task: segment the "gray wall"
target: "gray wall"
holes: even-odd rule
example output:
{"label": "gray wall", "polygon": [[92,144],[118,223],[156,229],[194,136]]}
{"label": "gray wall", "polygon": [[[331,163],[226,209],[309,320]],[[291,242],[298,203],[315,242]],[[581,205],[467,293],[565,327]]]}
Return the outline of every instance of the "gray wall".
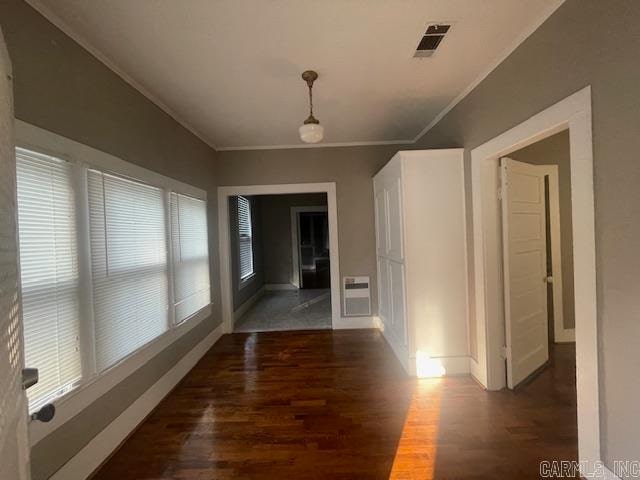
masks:
{"label": "gray wall", "polygon": [[261,196],[262,210],[263,245],[264,257],[265,283],[270,284],[282,284],[291,283],[293,270],[292,259],[291,232],[291,207],[300,206],[318,206],[327,205],[326,193],[316,194],[270,195]]}
{"label": "gray wall", "polygon": [[239,244],[238,225],[237,196],[229,197],[230,248],[231,256],[232,284],[233,304],[234,311],[236,310],[260,289],[265,284],[264,273],[263,248],[263,236],[261,220],[261,204],[260,197],[254,196],[245,197],[250,201],[252,224],[252,239],[254,258],[254,269],[255,275],[247,282],[240,286],[239,262]]}
{"label": "gray wall", "polygon": [[569,132],[566,130],[561,132],[508,155],[510,158],[531,164],[540,165],[558,165],[560,224],[561,249],[562,253],[561,263],[563,276],[562,282],[563,292],[563,324],[565,328],[575,328],[575,314],[573,268],[573,242],[572,219],[571,184],[570,150],[569,145]]}
{"label": "gray wall", "polygon": [[[18,0],[1,0],[0,5],[0,20],[13,65],[14,79],[15,114],[17,118],[163,174],[208,190],[210,227],[216,226],[216,199],[215,152],[158,108],[26,4]],[[31,449],[33,480],[47,478],[68,460],[219,324],[220,315],[216,309],[214,315],[192,330],[98,400],[37,444]],[[212,270],[212,285],[217,286],[217,246],[216,229],[210,228]],[[212,292],[213,305],[219,305],[219,291],[215,287]]]}
{"label": "gray wall", "polygon": [[[340,275],[369,275],[372,280],[372,305],[377,306],[376,267],[373,190],[372,176],[400,149],[400,146],[368,147],[309,148],[294,149],[218,152],[217,175],[219,185],[249,185],[295,183],[336,182],[337,193]],[[374,315],[378,309],[374,306]]]}
{"label": "gray wall", "polygon": [[[597,274],[603,457],[610,464],[615,459],[640,459],[640,444],[635,440],[640,426],[636,405],[640,390],[635,373],[640,370],[640,355],[635,347],[640,334],[640,257],[636,251],[640,240],[640,164],[637,159],[640,148],[640,96],[637,92],[640,76],[638,21],[640,17],[640,2],[633,0],[569,0],[416,144],[404,148],[465,147],[468,231],[472,235],[471,220],[469,151],[587,85],[593,88],[593,139],[595,170]],[[19,0],[1,0],[0,19],[14,63],[16,114],[19,118],[181,180],[215,191],[215,184],[230,185],[336,181],[337,192],[341,275],[370,275],[375,283],[375,251],[372,176],[402,146],[304,149],[218,153],[215,172],[210,163],[216,154]],[[65,426],[33,448],[38,479],[62,464],[93,435],[80,425],[81,416],[74,426]],[[169,349],[148,364],[138,380],[150,384],[215,324],[214,319],[193,331],[176,352]],[[136,391],[108,394],[110,410],[103,414],[95,404],[86,411],[95,413],[87,423],[101,425],[127,405]],[[215,196],[210,196],[211,220],[215,220]],[[217,272],[217,248],[212,248],[213,272]],[[473,269],[473,250],[469,241],[469,262]],[[218,244],[212,230],[212,247]]]}
{"label": "gray wall", "polygon": [[[640,354],[637,345],[640,334],[640,222],[640,164],[638,157],[640,150],[640,73],[638,24],[640,20],[640,2],[633,0],[567,0],[552,16],[416,144],[415,148],[466,147],[466,185],[468,194],[469,232],[471,232],[470,183],[470,150],[588,85],[592,87],[597,287],[598,308],[601,430],[603,459],[610,467],[615,459],[637,460],[640,456],[638,401],[640,389],[637,373],[640,369]],[[473,252],[470,251],[470,265],[473,266]]]}

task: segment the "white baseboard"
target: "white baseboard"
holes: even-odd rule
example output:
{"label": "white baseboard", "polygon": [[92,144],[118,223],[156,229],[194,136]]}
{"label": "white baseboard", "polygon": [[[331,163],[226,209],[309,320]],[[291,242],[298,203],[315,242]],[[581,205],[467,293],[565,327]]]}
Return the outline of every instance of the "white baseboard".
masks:
{"label": "white baseboard", "polygon": [[239,307],[234,312],[233,316],[234,322],[243,315],[244,315],[249,308],[258,300],[264,295],[265,291],[265,286],[262,286],[247,300]]}
{"label": "white baseboard", "polygon": [[471,371],[470,366],[470,356],[453,356],[451,357],[443,357],[439,358],[445,370],[445,376],[450,376],[469,375]]}
{"label": "white baseboard", "polygon": [[333,329],[337,330],[342,329],[364,329],[379,328],[375,322],[374,317],[370,316],[347,317],[341,316],[338,320],[333,322]]}
{"label": "white baseboard", "polygon": [[[431,357],[431,360],[444,369],[444,373],[442,376],[446,377],[459,376],[467,376],[471,374],[470,357],[466,356],[453,356],[449,357]],[[409,365],[409,370],[408,372],[410,376],[417,376],[416,357],[414,357],[409,359],[408,363]]]}
{"label": "white baseboard", "polygon": [[554,338],[554,342],[557,343],[571,343],[575,342],[575,329],[563,329],[558,332],[557,333],[556,338]]}
{"label": "white baseboard", "polygon": [[196,364],[200,359],[215,343],[222,336],[223,328],[220,324],[180,360],[164,375],[153,385],[148,389],[123,412],[55,473],[50,479],[56,480],[77,479],[86,479],[95,471],[163,399]]}
{"label": "white baseboard", "polygon": [[298,290],[298,289],[295,285],[288,283],[284,283],[286,284],[265,284],[264,286],[265,290],[269,291],[288,290]]}
{"label": "white baseboard", "polygon": [[608,467],[603,466],[603,471],[602,480],[620,480],[620,478],[607,468]]}
{"label": "white baseboard", "polygon": [[607,468],[602,460],[597,460],[595,461],[580,461],[580,468],[581,478],[592,480],[622,480],[616,474]]}

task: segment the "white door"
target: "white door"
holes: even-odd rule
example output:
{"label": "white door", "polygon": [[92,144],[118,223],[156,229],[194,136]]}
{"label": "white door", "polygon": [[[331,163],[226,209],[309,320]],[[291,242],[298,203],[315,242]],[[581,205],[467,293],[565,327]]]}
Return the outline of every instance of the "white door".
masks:
{"label": "white door", "polygon": [[375,194],[376,233],[377,253],[378,256],[386,256],[388,247],[387,243],[388,231],[387,206],[386,197],[386,191],[384,188],[380,188]]}
{"label": "white door", "polygon": [[377,257],[378,269],[378,278],[379,316],[384,324],[390,327],[392,323],[391,322],[390,295],[389,260],[383,257]]}
{"label": "white door", "polygon": [[548,361],[548,336],[547,299],[545,193],[544,186],[544,172],[535,166],[505,158],[501,159],[502,189],[503,239],[506,335],[507,382],[510,389],[516,386]]}
{"label": "white door", "polygon": [[3,37],[0,30],[0,248],[3,252],[0,256],[0,479],[10,479],[25,480],[29,478],[28,463],[27,416],[26,397],[22,389],[21,373],[23,368],[23,344],[22,321],[20,308],[17,234],[16,227],[16,210],[15,153],[13,134],[13,110],[11,77],[11,68]]}
{"label": "white door", "polygon": [[388,231],[387,242],[387,252],[389,258],[400,262],[404,260],[403,243],[402,204],[402,194],[401,179],[397,178],[385,189],[387,194],[387,227]]}
{"label": "white door", "polygon": [[407,332],[405,304],[405,277],[404,264],[393,261],[389,261],[390,283],[390,303],[392,322],[392,327],[393,333],[396,339],[403,348],[407,348]]}

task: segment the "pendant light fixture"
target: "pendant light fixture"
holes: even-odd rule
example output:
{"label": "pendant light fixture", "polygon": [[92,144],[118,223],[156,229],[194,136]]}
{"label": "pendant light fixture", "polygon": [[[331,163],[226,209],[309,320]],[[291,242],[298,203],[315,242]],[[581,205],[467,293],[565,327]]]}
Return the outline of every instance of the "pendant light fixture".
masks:
{"label": "pendant light fixture", "polygon": [[310,115],[299,128],[299,132],[301,140],[306,143],[317,143],[323,140],[324,133],[324,128],[320,125],[318,120],[313,115],[313,110],[312,89],[314,81],[318,78],[318,74],[315,71],[309,70],[302,73],[302,79],[307,83],[309,95]]}

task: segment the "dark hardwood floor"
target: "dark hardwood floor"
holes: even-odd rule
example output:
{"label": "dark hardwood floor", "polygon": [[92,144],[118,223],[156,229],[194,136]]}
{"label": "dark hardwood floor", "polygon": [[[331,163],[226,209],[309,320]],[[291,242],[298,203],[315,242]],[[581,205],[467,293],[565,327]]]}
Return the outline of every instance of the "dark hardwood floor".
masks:
{"label": "dark hardwood floor", "polygon": [[555,345],[550,366],[525,386],[516,391],[486,392],[469,377],[418,380],[407,378],[379,333],[373,330],[284,332],[225,335],[94,477],[98,479],[290,479],[510,479],[537,478],[540,460],[576,460],[577,440],[574,369],[575,353],[573,345]]}

